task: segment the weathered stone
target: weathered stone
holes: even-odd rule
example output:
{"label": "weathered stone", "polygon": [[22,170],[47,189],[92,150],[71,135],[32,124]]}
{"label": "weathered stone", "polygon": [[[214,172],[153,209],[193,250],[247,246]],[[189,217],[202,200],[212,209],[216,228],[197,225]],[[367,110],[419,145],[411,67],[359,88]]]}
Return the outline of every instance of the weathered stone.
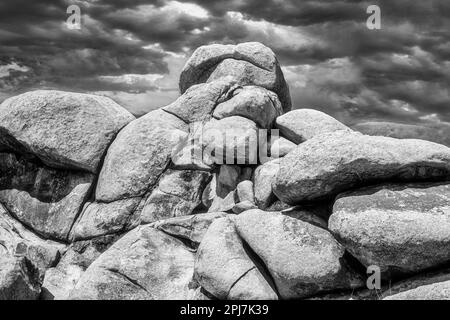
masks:
{"label": "weathered stone", "polygon": [[27,229],[20,223],[10,216],[2,205],[0,203],[0,256],[24,256],[34,264],[40,271],[43,274],[47,268],[54,266],[58,260],[62,251],[65,249],[65,245],[49,240],[42,239]]}
{"label": "weathered stone", "polygon": [[444,281],[446,282],[441,282],[427,285],[418,287],[401,293],[386,297],[386,298],[382,300],[450,300],[450,281]]}
{"label": "weathered stone", "polygon": [[402,140],[384,137],[377,137],[367,136],[357,133],[349,133],[342,130],[334,133],[321,135],[311,139],[299,145],[296,149],[280,160],[279,172],[275,181],[272,185],[275,193],[279,199],[288,204],[294,204],[310,200],[331,197],[343,191],[365,184],[390,180],[405,181],[442,180],[450,180],[450,149],[442,145],[420,140]]}
{"label": "weathered stone", "polygon": [[201,171],[186,171],[168,170],[161,179],[157,188],[152,193],[147,200],[143,208],[141,216],[141,221],[145,224],[160,220],[175,217],[191,215],[197,207],[201,204],[201,199],[203,192],[211,177],[209,173]]}
{"label": "weathered stone", "polygon": [[376,136],[383,136],[401,139],[420,139],[430,141],[448,146],[450,148],[450,126],[443,124],[429,125],[431,124],[423,125],[415,125],[398,123],[388,122],[368,122],[355,125],[353,129],[367,135]]}
{"label": "weathered stone", "polygon": [[67,300],[71,291],[73,290],[76,284],[89,266],[94,261],[116,241],[121,235],[108,235],[85,241],[79,241],[72,243],[70,247],[61,259],[57,266],[46,271],[40,299],[45,300]]}
{"label": "weathered stone", "polygon": [[202,240],[211,223],[219,218],[226,217],[228,214],[221,212],[214,212],[216,213],[197,214],[188,216],[178,217],[168,219],[161,221],[156,222],[152,224],[153,227],[166,233],[177,238],[181,238],[187,240],[191,243],[193,247],[198,247]]}
{"label": "weathered stone", "polygon": [[127,234],[114,244],[96,260],[89,267],[78,282],[69,296],[70,299],[92,300],[166,300],[170,299],[181,300],[187,299],[192,290],[188,287],[192,279],[194,264],[194,255],[182,242],[169,236],[163,232],[157,230],[150,226],[140,226]]}
{"label": "weathered stone", "polygon": [[100,174],[96,192],[96,200],[103,202],[111,202],[128,198],[143,196],[150,188],[156,184],[160,176],[168,165],[173,148],[183,139],[187,137],[188,126],[176,117],[162,110],[155,110],[132,122],[121,131],[110,147]]}
{"label": "weathered stone", "polygon": [[217,164],[237,164],[241,165],[250,164],[257,164],[258,160],[258,130],[256,124],[251,120],[238,116],[234,116],[218,120],[213,119],[204,125],[203,132],[203,139],[204,153],[211,155],[211,159]]}
{"label": "weathered stone", "polygon": [[8,256],[0,256],[0,300],[37,300],[41,290],[41,277],[37,268],[25,257],[20,257],[20,258]]}
{"label": "weathered stone", "polygon": [[297,145],[319,135],[327,133],[343,130],[351,133],[351,129],[332,117],[322,112],[311,109],[297,109],[280,116],[276,120],[276,126],[280,131],[282,135]]}
{"label": "weathered stone", "polygon": [[36,155],[48,166],[57,168],[80,169],[96,173],[100,162],[109,145],[119,130],[135,118],[130,113],[109,98],[100,96],[68,92],[44,90],[39,90],[22,94],[5,100],[0,106],[0,149],[6,147],[21,153],[30,153]]}
{"label": "weathered stone", "polygon": [[[183,93],[193,85],[207,81],[220,64],[222,65],[213,78],[216,78],[227,75],[240,75],[243,77],[239,81],[244,84],[251,85],[256,85],[265,84],[266,89],[274,91],[279,97],[285,111],[291,110],[291,100],[288,87],[276,57],[272,50],[260,43],[254,42],[249,42],[236,45],[225,45],[215,44],[201,47],[196,50],[186,64],[180,76],[180,90]],[[227,63],[221,64],[226,59],[247,64],[246,71],[239,74],[239,70],[234,68],[230,69],[226,68]],[[256,75],[263,75],[263,78],[256,77]]]}
{"label": "weathered stone", "polygon": [[173,103],[162,109],[176,116],[188,124],[200,121],[205,121],[211,119],[215,107],[219,104],[225,101],[232,95],[233,91],[237,88],[235,79],[231,77],[224,77],[213,82],[199,85],[192,87],[187,91]]}
{"label": "weathered stone", "polygon": [[71,239],[76,241],[90,239],[102,236],[116,233],[125,232],[135,227],[140,224],[140,212],[137,212],[137,208],[142,198],[131,198],[108,203],[89,202],[85,205],[82,213],[73,228],[71,235]]}
{"label": "weathered stone", "polygon": [[253,182],[249,180],[246,180],[239,183],[236,188],[236,193],[237,199],[239,202],[248,201],[254,204],[255,200],[253,186]]}
{"label": "weathered stone", "polygon": [[386,289],[381,296],[385,300],[450,300],[450,270],[447,269],[440,272],[429,273],[411,278],[400,282]]}
{"label": "weathered stone", "polygon": [[228,218],[220,218],[213,222],[206,233],[198,249],[195,264],[195,279],[206,290],[219,299],[239,300],[250,299],[277,299],[277,296],[269,284],[245,251],[242,241],[237,234],[232,220]]}
{"label": "weathered stone", "polygon": [[249,167],[244,167],[233,165],[221,165],[218,176],[216,180],[217,181],[216,192],[218,196],[224,196],[237,189],[238,185],[242,182],[250,179],[252,174],[252,169]]}
{"label": "weathered stone", "polygon": [[[260,161],[262,165],[273,160],[281,158],[285,156],[296,148],[297,145],[290,141],[282,137],[277,137],[271,137],[267,143],[267,148],[268,154],[267,152],[268,157],[263,157],[262,158],[260,154]],[[263,141],[265,140],[260,140]]]}
{"label": "weathered stone", "polygon": [[255,170],[254,179],[254,189],[256,205],[261,209],[265,209],[273,203],[276,199],[272,187],[272,183],[275,182],[277,176],[279,172],[280,159],[276,159],[266,163]]}
{"label": "weathered stone", "polygon": [[425,184],[411,184],[409,185],[385,185],[367,188],[341,195],[336,202],[329,223],[330,229],[341,243],[362,263],[367,266],[376,265],[380,267],[382,272],[416,272],[445,263],[450,260],[450,184],[435,185]]}
{"label": "weathered stone", "polygon": [[272,213],[259,210],[251,210],[236,216],[235,221],[237,231],[242,238],[263,261],[274,280],[280,296],[287,299],[308,297],[322,291],[327,291],[360,287],[363,284],[361,280],[346,264],[343,258],[345,250],[333,237],[328,231],[297,219],[286,216],[279,213]]}
{"label": "weathered stone", "polygon": [[283,110],[276,94],[261,87],[248,86],[234,91],[234,96],[230,99],[218,105],[215,109],[213,115],[217,119],[221,119],[233,116],[239,116],[247,118],[255,122],[259,127],[268,129],[272,127],[272,125],[277,117],[282,114]]}
{"label": "weathered stone", "polygon": [[239,214],[246,211],[254,209],[258,209],[254,202],[248,201],[243,201],[234,205],[234,206],[232,209],[232,210],[235,214]]}
{"label": "weathered stone", "polygon": [[0,200],[13,216],[42,236],[49,238],[61,240],[67,240],[71,228],[89,194],[94,178],[92,174],[87,173],[53,169],[28,161],[22,157],[11,154],[0,153]]}

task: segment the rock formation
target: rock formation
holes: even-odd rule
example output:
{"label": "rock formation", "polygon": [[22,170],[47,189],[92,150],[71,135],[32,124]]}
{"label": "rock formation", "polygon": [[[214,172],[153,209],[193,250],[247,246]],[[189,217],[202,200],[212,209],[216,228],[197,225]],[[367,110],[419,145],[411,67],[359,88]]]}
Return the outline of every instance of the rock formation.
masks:
{"label": "rock formation", "polygon": [[7,99],[0,106],[0,299],[237,299],[372,299],[375,293],[366,287],[367,269],[376,266],[380,271],[381,285],[375,296],[387,299],[430,299],[449,298],[450,226],[450,148],[430,141],[364,135],[354,131],[329,115],[310,109],[291,110],[289,90],[279,63],[273,51],[258,42],[235,45],[208,45],[196,50],[179,76],[181,96],[174,102],[137,119],[109,98],[76,93],[39,90]]}

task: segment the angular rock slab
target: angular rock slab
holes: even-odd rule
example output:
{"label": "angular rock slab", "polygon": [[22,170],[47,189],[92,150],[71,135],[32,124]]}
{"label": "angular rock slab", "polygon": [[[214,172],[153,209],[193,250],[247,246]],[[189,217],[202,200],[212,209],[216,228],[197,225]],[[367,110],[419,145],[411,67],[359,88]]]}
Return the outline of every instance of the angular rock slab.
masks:
{"label": "angular rock slab", "polygon": [[39,234],[48,238],[66,241],[72,226],[89,194],[95,176],[89,173],[54,169],[37,164],[12,154],[0,153],[0,200],[12,215]]}
{"label": "angular rock slab", "polygon": [[[219,64],[227,59],[239,62],[245,62],[250,66],[251,72],[244,72],[245,75],[263,74],[263,78],[251,77],[238,79],[247,85],[255,84],[256,81],[260,83],[264,81],[269,84],[265,88],[273,91],[278,95],[285,111],[291,110],[291,100],[289,92],[289,88],[285,80],[279,64],[275,55],[271,49],[260,43],[254,42],[249,42],[236,45],[225,45],[215,44],[201,47],[196,50],[186,64],[180,76],[180,89],[182,93],[192,86],[199,83],[206,82]],[[222,69],[217,72],[216,78],[231,74],[235,75],[239,70],[228,69],[222,65]],[[271,82],[267,82],[269,78]]]}
{"label": "angular rock slab", "polygon": [[49,268],[56,264],[61,254],[65,250],[65,245],[52,241],[42,239],[27,229],[19,222],[10,216],[0,203],[0,256],[24,256],[39,269],[42,275],[48,267]]}
{"label": "angular rock slab", "polygon": [[214,110],[213,117],[220,120],[227,117],[236,116],[241,116],[249,119],[255,122],[259,127],[270,129],[276,118],[283,113],[282,107],[277,95],[270,91],[260,87],[252,86],[247,86],[242,88],[235,90],[232,97],[228,100],[218,105]]}
{"label": "angular rock slab", "polygon": [[280,131],[282,135],[297,145],[319,135],[326,133],[332,133],[336,131],[343,130],[351,133],[351,129],[332,117],[320,111],[312,109],[297,109],[280,116],[276,120],[276,126]]}
{"label": "angular rock slab", "polygon": [[69,297],[76,300],[183,300],[188,298],[192,291],[189,287],[193,275],[194,261],[194,254],[180,241],[168,235],[149,226],[140,226],[127,234],[114,244],[96,260],[89,267],[78,282]]}
{"label": "angular rock slab", "polygon": [[121,131],[108,150],[100,175],[96,191],[96,200],[103,202],[111,202],[123,199],[142,196],[155,185],[169,163],[172,152],[179,142],[186,138],[188,128],[186,124],[175,116],[161,110],[155,110],[132,122]]}
{"label": "angular rock slab", "polygon": [[411,184],[409,185],[385,185],[368,188],[340,195],[335,204],[329,223],[330,229],[351,254],[366,266],[376,265],[384,272],[392,271],[409,273],[416,272],[448,262],[450,258],[450,184],[435,185],[423,184]]}
{"label": "angular rock slab", "polygon": [[106,97],[85,94],[48,90],[39,90],[22,94],[5,100],[0,106],[0,149],[6,147],[20,153],[29,153],[33,154],[43,161],[47,166],[58,168],[85,170],[97,174],[99,164],[109,145],[119,130],[135,118],[130,113],[112,100]]}
{"label": "angular rock slab", "polygon": [[229,218],[221,218],[216,220],[211,224],[200,245],[197,252],[195,264],[195,280],[207,291],[217,298],[225,300],[272,300],[277,299],[277,296],[267,281],[261,273],[244,248],[243,243],[236,231],[233,221]]}
{"label": "angular rock slab", "polygon": [[358,275],[348,268],[343,258],[345,250],[333,237],[328,231],[297,219],[277,213],[266,212],[259,210],[251,210],[241,214],[234,219],[238,233],[242,238],[263,261],[274,280],[280,296],[285,299],[304,298],[325,291],[356,288],[364,285]]}
{"label": "angular rock slab", "polygon": [[167,170],[162,177],[157,188],[154,190],[146,201],[141,214],[141,223],[146,224],[151,223],[156,221],[175,217],[191,215],[194,211],[201,203],[202,194],[206,186],[211,179],[211,175],[207,172],[201,171],[181,170],[183,171],[173,170]]}
{"label": "angular rock slab", "polygon": [[27,258],[23,257],[0,256],[0,300],[37,300],[41,290],[41,277],[38,270]]}
{"label": "angular rock slab", "polygon": [[343,191],[366,184],[393,180],[409,182],[415,181],[434,180],[444,181],[450,179],[450,149],[442,145],[420,140],[402,140],[385,137],[366,136],[358,133],[350,133],[341,131],[329,134],[324,134],[311,139],[299,145],[296,149],[280,160],[280,169],[273,186],[275,195],[285,203],[291,204],[331,197]]}

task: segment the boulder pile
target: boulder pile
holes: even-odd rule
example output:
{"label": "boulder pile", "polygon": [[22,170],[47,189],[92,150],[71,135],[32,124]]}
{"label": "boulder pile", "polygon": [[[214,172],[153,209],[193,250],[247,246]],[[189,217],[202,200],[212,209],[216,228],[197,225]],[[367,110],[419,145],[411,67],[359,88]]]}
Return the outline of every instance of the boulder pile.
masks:
{"label": "boulder pile", "polygon": [[[312,109],[291,110],[290,93],[274,51],[259,43],[244,43],[237,45],[211,45],[197,48],[180,75],[180,97],[171,104],[137,119],[110,98],[84,94],[42,90],[30,92],[5,100],[0,106],[0,299],[231,299],[357,299],[450,298],[450,148],[433,142],[366,135],[354,131],[330,116]],[[374,291],[369,290],[367,269],[379,268],[381,285]]]}

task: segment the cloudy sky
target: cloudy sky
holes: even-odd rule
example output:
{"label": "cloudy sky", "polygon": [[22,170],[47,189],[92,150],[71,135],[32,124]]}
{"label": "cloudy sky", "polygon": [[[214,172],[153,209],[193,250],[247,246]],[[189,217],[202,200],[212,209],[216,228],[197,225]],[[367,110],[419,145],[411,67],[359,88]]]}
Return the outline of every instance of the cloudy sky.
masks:
{"label": "cloudy sky", "polygon": [[[271,47],[277,54],[290,87],[294,108],[312,107],[324,111],[349,124],[371,120],[385,120],[411,123],[428,122],[450,122],[450,0],[387,0],[383,1],[329,0],[300,1],[296,0],[178,0],[95,0],[83,1],[61,0],[0,0],[0,101],[11,95],[39,88],[48,88],[107,95],[138,115],[170,103],[178,96],[178,76],[185,62],[195,48],[208,43],[236,43],[250,41],[259,41]],[[381,9],[381,30],[370,30],[366,27],[367,7],[376,3]],[[67,7],[72,4],[78,5],[82,10],[81,30],[72,30],[67,27]]]}

